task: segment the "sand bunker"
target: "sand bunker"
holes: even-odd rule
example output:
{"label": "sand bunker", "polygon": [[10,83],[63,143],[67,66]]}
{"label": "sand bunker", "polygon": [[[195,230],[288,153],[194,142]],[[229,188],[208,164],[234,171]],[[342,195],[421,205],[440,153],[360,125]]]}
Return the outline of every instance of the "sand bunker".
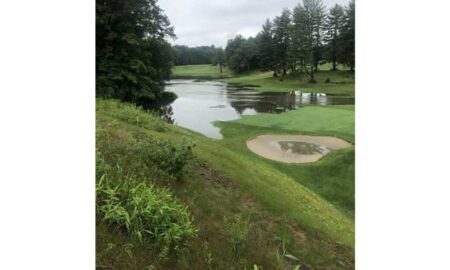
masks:
{"label": "sand bunker", "polygon": [[290,135],[261,135],[252,140],[247,141],[247,147],[253,152],[268,159],[289,163],[302,163],[315,162],[332,150],[349,147],[353,145],[343,140],[335,137],[323,136]]}

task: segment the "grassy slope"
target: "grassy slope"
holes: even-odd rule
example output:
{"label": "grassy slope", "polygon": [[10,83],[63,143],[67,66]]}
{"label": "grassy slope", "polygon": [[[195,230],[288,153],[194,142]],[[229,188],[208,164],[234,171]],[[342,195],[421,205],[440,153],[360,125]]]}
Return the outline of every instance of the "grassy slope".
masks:
{"label": "grassy slope", "polygon": [[312,190],[337,207],[348,217],[353,218],[354,214],[354,147],[332,152],[317,162],[310,164],[286,164],[265,159],[249,151],[246,146],[246,140],[264,134],[297,134],[326,135],[339,137],[354,143],[354,105],[348,106],[310,106],[277,115],[271,114],[261,114],[254,116],[245,116],[241,119],[229,122],[219,122],[215,124],[220,127],[225,139],[221,142],[224,146],[250,158],[259,163],[265,163],[282,172],[298,182]]}
{"label": "grassy slope", "polygon": [[[178,254],[176,259],[172,259],[156,268],[161,269],[207,269],[209,264],[215,265],[219,269],[239,269],[248,268],[254,263],[262,266],[266,269],[290,269],[293,268],[278,260],[277,252],[280,246],[280,239],[285,239],[288,251],[301,259],[315,269],[348,269],[354,266],[354,221],[326,200],[303,186],[287,172],[277,168],[272,164],[264,162],[247,153],[242,155],[242,150],[228,147],[226,140],[222,142],[209,139],[179,127],[163,124],[166,130],[162,132],[129,124],[117,118],[118,109],[103,106],[101,100],[97,104],[97,127],[109,129],[123,143],[128,143],[130,136],[152,136],[173,141],[181,141],[183,137],[195,142],[195,158],[189,165],[182,182],[165,184],[156,182],[157,185],[169,186],[182,202],[188,205],[200,232],[198,237],[192,243],[188,253]],[[138,248],[130,254],[123,247],[129,239],[100,222],[97,226],[97,251],[99,264],[113,265],[125,260],[127,268],[138,269],[153,259],[151,251],[147,248]],[[239,216],[248,219],[251,228],[244,253],[237,257],[231,251],[223,218],[234,219]],[[110,248],[110,242],[115,243],[115,248]],[[115,265],[119,269],[125,266]],[[160,120],[152,118],[154,122]],[[143,114],[142,117],[151,117]]]}
{"label": "grassy slope", "polygon": [[[317,83],[312,84],[308,83],[308,79],[306,75],[292,74],[282,77],[273,78],[272,72],[261,72],[257,71],[243,74],[234,74],[230,71],[225,69],[224,73],[220,74],[218,67],[207,65],[176,66],[173,71],[173,78],[191,78],[214,79],[220,79],[225,82],[234,83],[250,84],[259,85],[256,89],[260,91],[280,91],[280,92],[300,90],[310,92],[323,92],[331,94],[346,95],[354,96],[354,74],[347,71],[338,71],[334,72],[330,70],[329,64],[325,64],[319,68],[321,72],[316,73],[316,77]],[[328,77],[331,83],[324,83]]]}

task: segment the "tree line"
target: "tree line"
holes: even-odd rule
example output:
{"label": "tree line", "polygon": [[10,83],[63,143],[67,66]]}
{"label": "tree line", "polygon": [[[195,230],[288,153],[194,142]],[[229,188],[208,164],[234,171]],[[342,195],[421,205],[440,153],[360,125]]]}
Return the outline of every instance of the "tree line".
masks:
{"label": "tree line", "polygon": [[314,73],[318,71],[318,65],[324,62],[332,62],[332,70],[337,70],[337,63],[348,66],[353,72],[355,63],[355,1],[351,0],[347,6],[343,7],[337,4],[333,7],[326,10],[321,0],[304,0],[291,10],[285,8],[280,15],[271,20],[267,19],[259,33],[255,37],[245,38],[239,35],[228,41],[225,51],[225,61],[229,69],[239,73],[256,69],[273,71],[274,76],[285,75],[290,71],[304,72],[309,76],[310,81],[314,82]]}
{"label": "tree line", "polygon": [[304,0],[292,10],[284,9],[281,14],[272,20],[267,20],[260,31],[255,37],[245,38],[239,35],[228,41],[225,49],[208,46],[191,48],[184,46],[171,46],[167,39],[176,38],[169,20],[157,4],[157,0],[96,0],[96,97],[113,98],[142,105],[165,98],[174,98],[174,94],[164,92],[163,81],[169,78],[174,64],[208,64],[219,65],[221,72],[224,65],[234,72],[243,72],[256,69],[273,71],[274,76],[284,75],[291,71],[303,72],[309,75],[312,82],[321,60],[332,62],[335,71],[338,63],[346,65],[353,71],[355,62],[355,4],[354,0],[344,7],[337,5],[326,11],[321,0]]}
{"label": "tree line", "polygon": [[175,53],[175,57],[174,61],[175,65],[186,65],[209,64],[213,64],[215,56],[221,48],[217,48],[213,45],[209,46],[204,46],[190,47],[182,45],[175,45],[174,47]]}

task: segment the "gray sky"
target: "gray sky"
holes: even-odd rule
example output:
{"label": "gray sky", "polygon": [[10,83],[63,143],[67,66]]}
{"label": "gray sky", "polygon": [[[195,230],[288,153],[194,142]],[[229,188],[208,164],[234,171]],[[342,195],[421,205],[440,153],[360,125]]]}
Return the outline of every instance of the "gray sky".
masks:
{"label": "gray sky", "polygon": [[[292,10],[301,0],[159,0],[159,4],[175,28],[176,40],[170,42],[180,45],[196,46],[205,45],[225,46],[228,39],[232,38],[238,34],[248,37],[256,35],[261,29],[262,25],[267,18],[273,19],[276,16],[280,15],[283,8],[286,7]],[[341,5],[346,5],[349,0],[323,0],[325,6],[330,7],[337,3]]]}

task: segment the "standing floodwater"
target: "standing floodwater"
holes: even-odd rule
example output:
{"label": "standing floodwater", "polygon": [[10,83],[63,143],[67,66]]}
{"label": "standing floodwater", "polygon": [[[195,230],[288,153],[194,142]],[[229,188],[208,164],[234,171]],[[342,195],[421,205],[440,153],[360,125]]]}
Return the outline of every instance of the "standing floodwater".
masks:
{"label": "standing floodwater", "polygon": [[166,110],[175,124],[185,127],[203,134],[211,138],[222,139],[219,127],[212,126],[214,121],[227,121],[237,119],[242,115],[251,115],[259,113],[270,113],[296,109],[306,104],[326,105],[339,104],[354,104],[354,98],[350,97],[341,97],[331,96],[321,93],[314,94],[308,93],[304,93],[297,91],[288,93],[284,92],[261,92],[245,87],[218,82],[190,80],[174,80],[167,82],[166,90],[176,93],[178,97]]}

